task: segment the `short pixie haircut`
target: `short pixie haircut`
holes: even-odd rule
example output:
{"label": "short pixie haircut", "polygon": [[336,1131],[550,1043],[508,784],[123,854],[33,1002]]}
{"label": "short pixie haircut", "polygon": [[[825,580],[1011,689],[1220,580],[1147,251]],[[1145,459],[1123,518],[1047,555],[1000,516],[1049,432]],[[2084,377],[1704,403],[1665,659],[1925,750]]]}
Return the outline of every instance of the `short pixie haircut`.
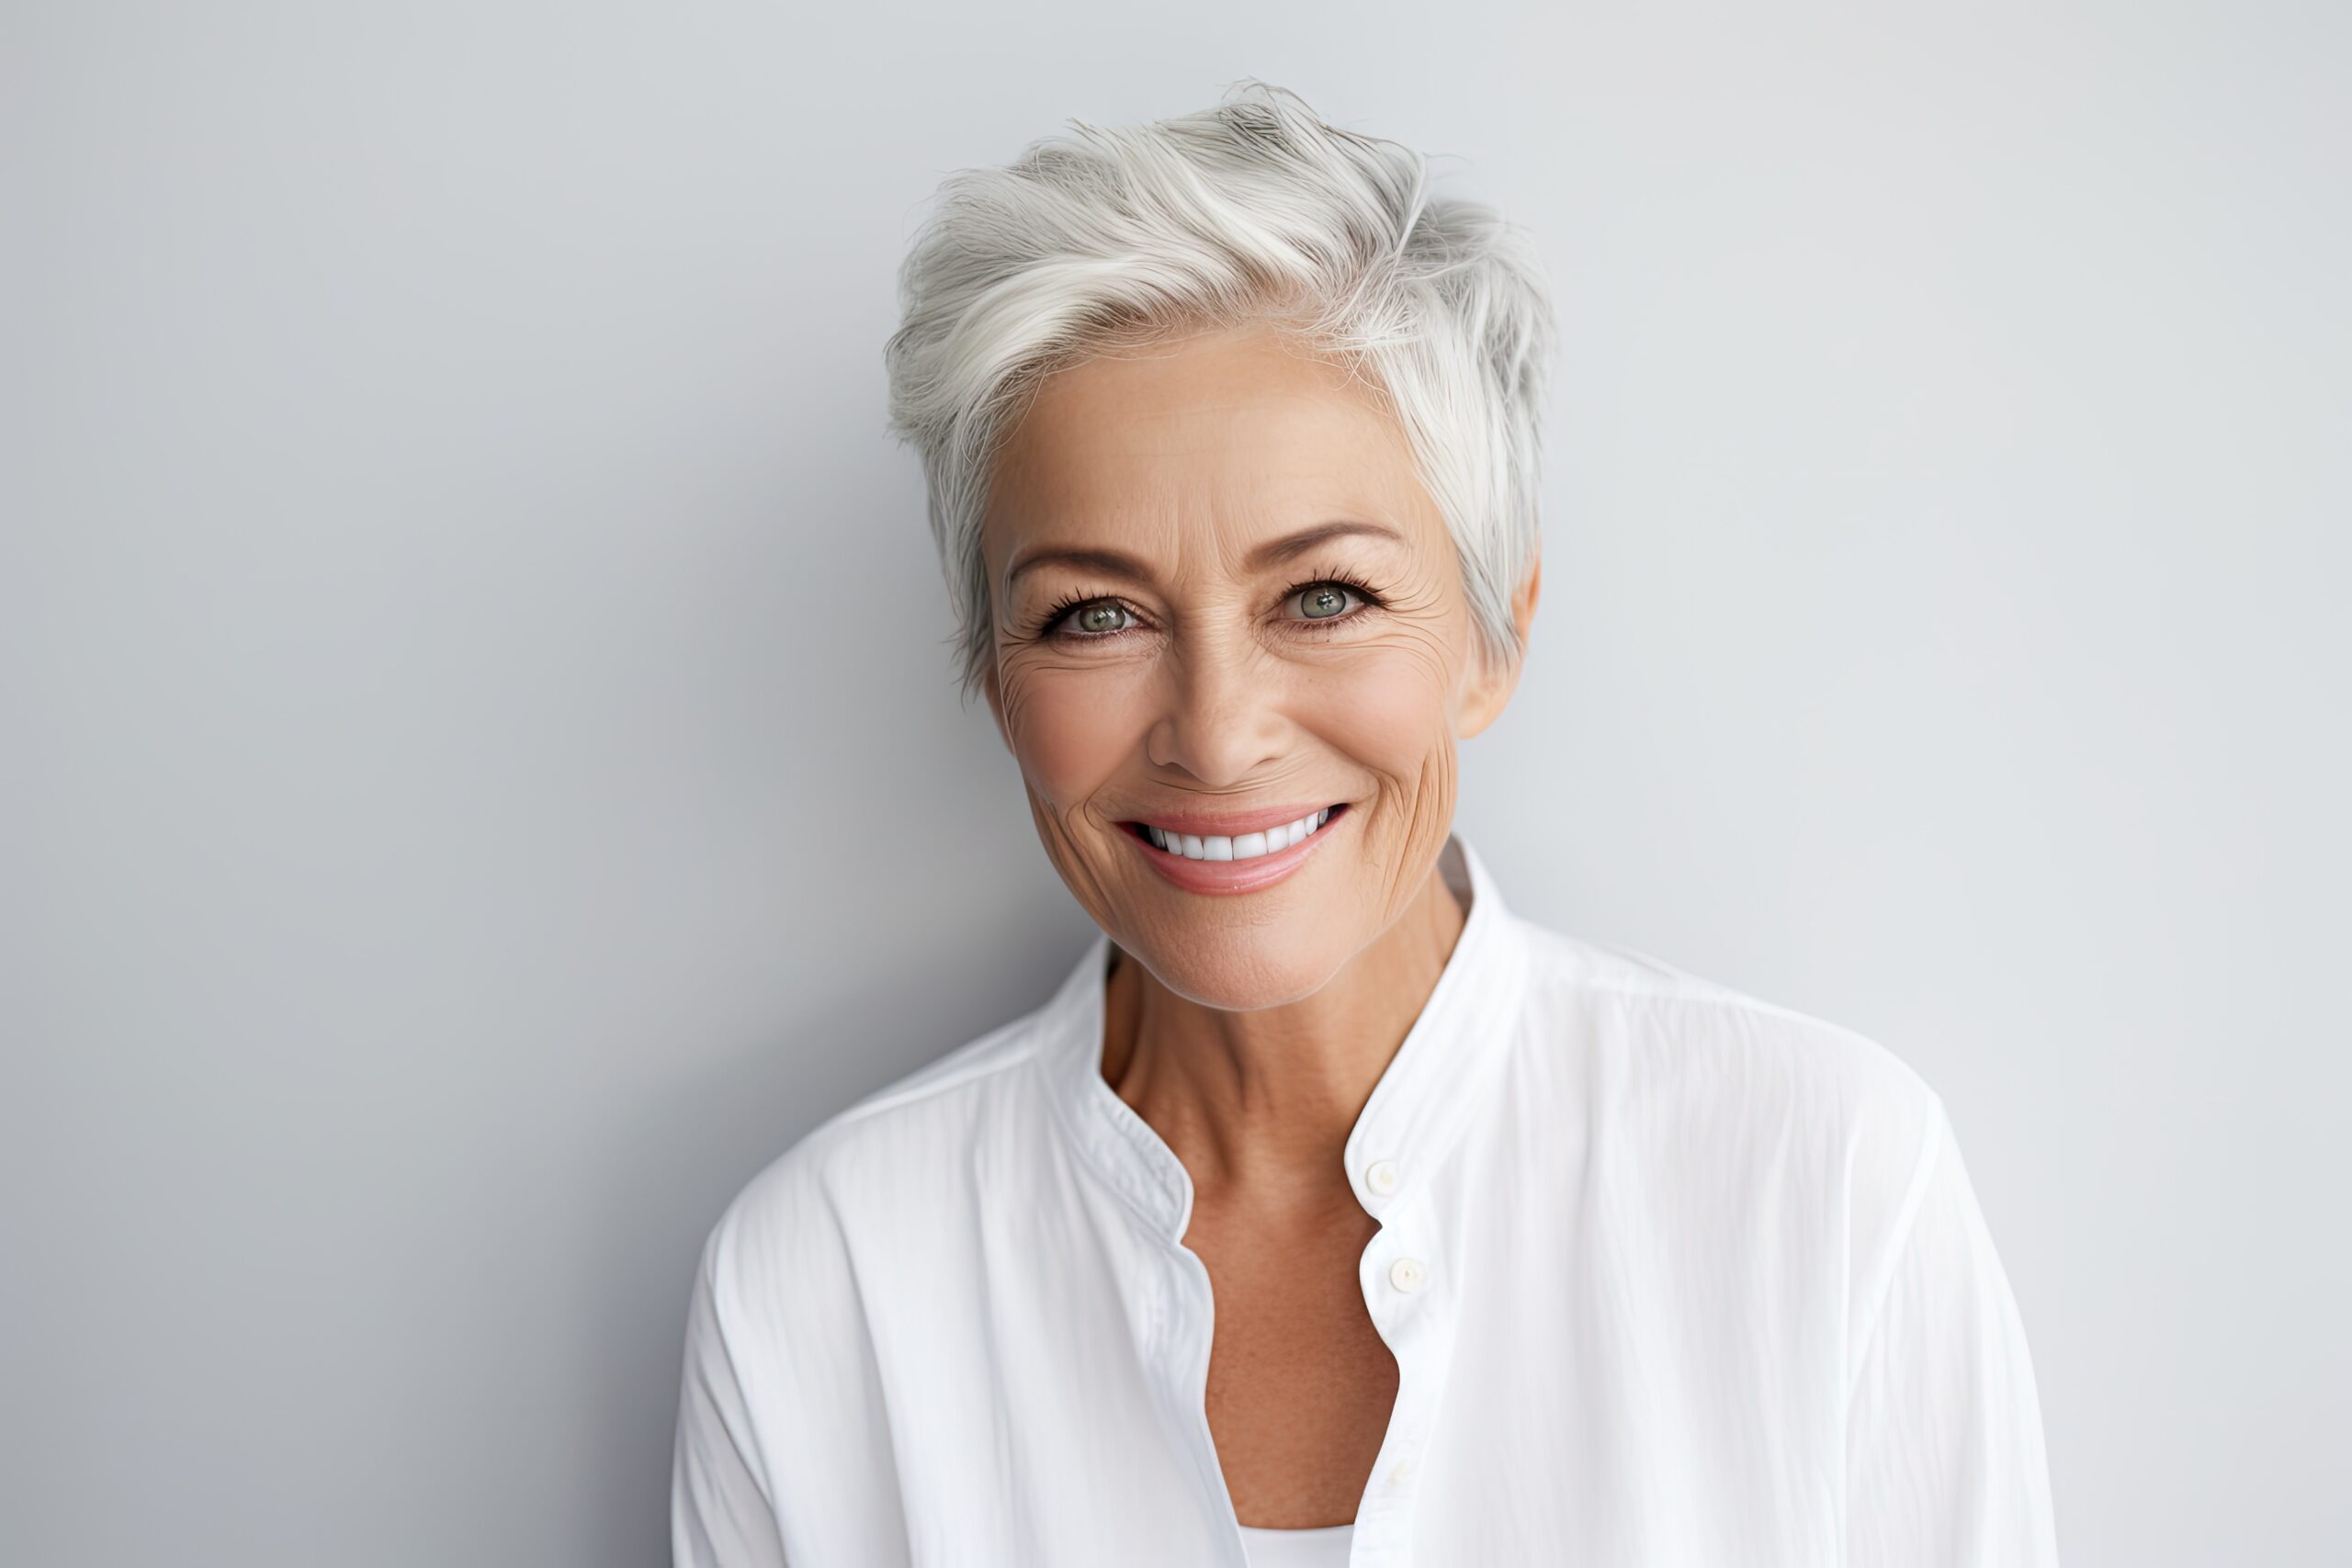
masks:
{"label": "short pixie haircut", "polygon": [[967,701],[993,661],[992,607],[980,542],[992,465],[1025,403],[1049,373],[1083,360],[1207,328],[1268,324],[1351,371],[1401,422],[1422,483],[1445,515],[1483,650],[1502,668],[1515,668],[1521,653],[1510,600],[1538,554],[1541,434],[1556,326],[1533,245],[1484,204],[1432,193],[1427,158],[1404,145],[1324,124],[1295,92],[1245,77],[1215,107],[1131,129],[1068,122],[1074,135],[1035,141],[1007,166],[956,170],[944,181],[899,272],[901,324],[887,342],[890,434],[919,448],[927,479],[929,520],[959,623],[962,693]]}

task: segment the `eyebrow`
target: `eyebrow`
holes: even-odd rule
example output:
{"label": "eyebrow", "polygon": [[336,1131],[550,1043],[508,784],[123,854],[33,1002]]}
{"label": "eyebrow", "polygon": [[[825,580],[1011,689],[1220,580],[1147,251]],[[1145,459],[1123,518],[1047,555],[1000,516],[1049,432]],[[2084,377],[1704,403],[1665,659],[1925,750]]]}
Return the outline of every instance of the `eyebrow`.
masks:
{"label": "eyebrow", "polygon": [[[1400,532],[1385,525],[1361,520],[1342,519],[1317,525],[1255,547],[1245,560],[1246,569],[1254,572],[1290,559],[1335,538],[1356,536],[1383,538],[1400,545],[1409,542]],[[1031,570],[1052,562],[1136,581],[1149,581],[1153,573],[1140,558],[1112,548],[1045,546],[1026,553],[1009,569],[1005,581],[1008,587]]]}

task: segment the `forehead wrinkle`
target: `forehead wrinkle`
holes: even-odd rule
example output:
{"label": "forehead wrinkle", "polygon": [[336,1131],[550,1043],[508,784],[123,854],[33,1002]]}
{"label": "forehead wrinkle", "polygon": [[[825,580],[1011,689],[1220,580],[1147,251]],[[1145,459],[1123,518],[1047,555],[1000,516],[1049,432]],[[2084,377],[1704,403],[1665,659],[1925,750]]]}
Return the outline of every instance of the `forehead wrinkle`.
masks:
{"label": "forehead wrinkle", "polygon": [[1154,411],[1111,423],[1108,430],[1088,431],[1074,445],[1082,459],[1103,457],[1124,465],[1216,459],[1219,474],[1237,479],[1257,480],[1321,471],[1336,461],[1385,466],[1408,457],[1390,441],[1388,432],[1317,399],[1286,396]]}
{"label": "forehead wrinkle", "polygon": [[[1318,548],[1428,554],[1430,520],[1409,450],[1385,414],[1349,389],[1224,375],[1224,385],[1194,386],[1173,400],[1149,378],[1089,377],[1083,367],[1052,382],[1023,424],[998,478],[1010,489],[1001,520],[1014,524],[1007,552],[1018,556],[1023,539],[1047,548],[1109,549],[1139,558],[1154,579],[1188,577],[1211,569],[1236,578],[1249,573],[1249,558],[1267,543],[1321,522],[1353,517],[1387,523],[1406,537],[1402,547],[1363,537],[1329,540]],[[1334,471],[1351,473],[1351,482],[1334,487]]]}
{"label": "forehead wrinkle", "polygon": [[[1403,435],[1391,412],[1351,375],[1314,355],[1302,355],[1276,336],[1212,334],[1190,345],[1207,350],[1140,357],[1115,355],[1092,358],[1057,371],[1037,388],[1022,422],[1021,435],[1046,431],[1106,442],[1114,452],[1185,456],[1232,448],[1235,438],[1261,445],[1272,425],[1308,426],[1306,446],[1327,445],[1335,434],[1351,444]],[[1187,427],[1223,425],[1229,438],[1186,440]],[[1145,432],[1174,433],[1171,440],[1136,443],[1133,437]]]}

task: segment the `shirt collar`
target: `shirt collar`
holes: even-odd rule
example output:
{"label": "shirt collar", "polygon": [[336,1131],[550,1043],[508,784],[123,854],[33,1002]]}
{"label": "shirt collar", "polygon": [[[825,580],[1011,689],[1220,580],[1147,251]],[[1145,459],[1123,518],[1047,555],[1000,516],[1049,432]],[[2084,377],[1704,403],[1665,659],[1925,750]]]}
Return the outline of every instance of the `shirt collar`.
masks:
{"label": "shirt collar", "polygon": [[[1438,860],[1439,872],[1467,909],[1464,926],[1430,996],[1374,1089],[1345,1145],[1346,1176],[1361,1204],[1374,1216],[1409,1198],[1458,1142],[1473,1111],[1489,1089],[1518,1024],[1528,960],[1522,934],[1482,860],[1457,830],[1450,834]],[[1100,1072],[1110,939],[1099,931],[1043,1010],[1042,1058],[1062,1122],[1097,1173],[1156,1230],[1179,1242],[1188,1226],[1193,1194],[1189,1174],[1156,1131],[1117,1095]]]}

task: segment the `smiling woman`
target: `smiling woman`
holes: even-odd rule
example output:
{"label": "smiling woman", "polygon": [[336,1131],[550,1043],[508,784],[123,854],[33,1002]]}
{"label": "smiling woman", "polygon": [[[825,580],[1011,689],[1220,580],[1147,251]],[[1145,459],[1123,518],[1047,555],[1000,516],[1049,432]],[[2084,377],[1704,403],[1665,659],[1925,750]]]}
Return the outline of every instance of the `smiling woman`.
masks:
{"label": "smiling woman", "polygon": [[676,1560],[695,1565],[1093,1564],[2046,1564],[2056,1561],[2037,1396],[2021,1324],[1939,1096],[1876,1043],[1631,952],[1548,931],[1512,913],[1488,864],[1454,829],[1458,746],[1495,723],[1513,695],[1539,600],[1538,452],[1554,321],[1526,241],[1479,205],[1434,195],[1419,154],[1322,123],[1293,95],[1252,82],[1199,115],[1038,143],[1009,167],[957,174],[901,275],[905,321],[888,345],[895,426],[922,452],[968,684],[984,694],[1054,868],[1100,930],[1050,999],[829,1119],[746,1186],[711,1233],[694,1287],[673,1490]]}
{"label": "smiling woman", "polygon": [[[1317,994],[1351,960],[1375,964],[1448,926],[1434,865],[1455,808],[1455,745],[1491,723],[1510,695],[1517,668],[1479,648],[1453,536],[1418,473],[1408,434],[1364,382],[1266,324],[1189,333],[1059,368],[1035,389],[996,458],[980,540],[991,605],[992,645],[979,682],[1023,777],[1046,852],[1097,923],[1168,988],[1228,1014],[1256,1016]],[[1532,564],[1512,605],[1511,646],[1524,642],[1541,574]],[[1384,1053],[1374,1047],[1351,1064],[1367,1090]],[[1203,900],[1198,894],[1247,892],[1250,899]],[[1375,1036],[1397,1019],[1363,1019]]]}

